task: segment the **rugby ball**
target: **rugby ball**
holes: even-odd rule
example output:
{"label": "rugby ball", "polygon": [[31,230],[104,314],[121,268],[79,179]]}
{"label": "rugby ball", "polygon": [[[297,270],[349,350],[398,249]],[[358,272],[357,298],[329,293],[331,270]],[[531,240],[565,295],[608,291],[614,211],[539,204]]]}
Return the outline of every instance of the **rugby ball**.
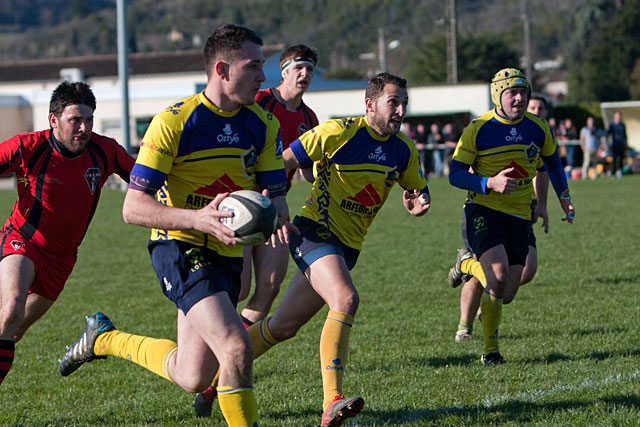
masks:
{"label": "rugby ball", "polygon": [[255,191],[247,190],[240,190],[231,193],[219,204],[218,209],[232,212],[233,216],[219,219],[221,222],[237,233],[235,239],[239,245],[247,246],[255,246],[265,242],[277,228],[277,211],[270,199]]}

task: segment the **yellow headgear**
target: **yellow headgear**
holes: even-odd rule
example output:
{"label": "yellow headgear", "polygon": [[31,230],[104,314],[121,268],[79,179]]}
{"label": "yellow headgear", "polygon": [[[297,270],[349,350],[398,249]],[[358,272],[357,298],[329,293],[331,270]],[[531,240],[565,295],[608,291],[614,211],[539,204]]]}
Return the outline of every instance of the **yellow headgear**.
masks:
{"label": "yellow headgear", "polygon": [[492,79],[490,89],[493,103],[500,109],[502,109],[501,100],[502,93],[507,89],[517,87],[522,87],[527,89],[529,96],[530,92],[530,86],[524,74],[520,70],[513,68],[506,68],[497,72]]}

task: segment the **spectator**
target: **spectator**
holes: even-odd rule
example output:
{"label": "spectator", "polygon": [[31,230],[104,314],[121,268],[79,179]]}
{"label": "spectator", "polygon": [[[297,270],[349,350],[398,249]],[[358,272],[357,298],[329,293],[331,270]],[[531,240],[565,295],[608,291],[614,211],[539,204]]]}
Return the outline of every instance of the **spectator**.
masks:
{"label": "spectator", "polygon": [[620,111],[614,112],[613,121],[610,125],[607,134],[610,140],[612,157],[613,156],[611,173],[617,177],[622,179],[622,171],[624,156],[627,149],[627,140],[626,125],[622,122]]}
{"label": "spectator", "polygon": [[444,146],[443,156],[444,170],[444,174],[448,176],[449,174],[449,169],[452,155],[457,145],[459,137],[458,134],[455,133],[454,128],[452,123],[448,123],[443,127],[442,134],[442,139]]}
{"label": "spectator", "polygon": [[441,146],[442,142],[442,135],[440,131],[439,127],[437,123],[433,123],[430,127],[430,132],[427,137],[427,145],[432,148],[432,153],[433,171],[436,176],[440,177],[443,173],[443,163]]}
{"label": "spectator", "polygon": [[579,145],[576,145],[576,140],[578,140],[578,136],[577,131],[570,118],[566,118],[564,122],[565,133],[564,133],[566,145],[565,149],[566,153],[567,167],[573,168],[577,167],[581,165],[581,161],[582,153]]}
{"label": "spectator", "polygon": [[[591,116],[587,118],[586,124],[580,131],[580,145],[583,152],[582,175],[582,179],[586,179],[588,176],[589,168],[596,165],[597,161],[597,155],[600,143],[599,142],[598,131],[595,126],[594,118]],[[597,178],[597,170],[594,168],[592,179]]]}
{"label": "spectator", "polygon": [[428,140],[428,134],[426,133],[426,129],[423,123],[419,123],[416,129],[414,141],[418,150],[419,154],[420,162],[423,168],[424,177],[428,177],[429,173],[433,172],[433,159],[432,157],[433,149],[429,147]]}

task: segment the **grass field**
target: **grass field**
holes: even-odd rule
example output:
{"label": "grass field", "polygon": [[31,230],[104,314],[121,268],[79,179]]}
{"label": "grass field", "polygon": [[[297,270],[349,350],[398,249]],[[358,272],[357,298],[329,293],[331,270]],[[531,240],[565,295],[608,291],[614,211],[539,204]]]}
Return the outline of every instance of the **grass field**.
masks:
{"label": "grass field", "polygon": [[[452,188],[444,178],[430,182],[434,205],[426,217],[414,218],[402,209],[400,190],[395,190],[371,229],[353,276],[362,299],[351,338],[344,394],[363,396],[367,404],[362,413],[344,426],[505,425],[639,425],[640,415],[640,175],[619,180],[571,181],[577,221],[570,227],[560,221],[561,212],[554,195],[550,202],[551,234],[537,233],[540,268],[534,282],[521,289],[514,303],[504,308],[501,330],[501,352],[508,363],[497,367],[484,367],[478,362],[482,349],[479,324],[473,341],[456,345],[454,337],[459,316],[459,290],[449,289],[445,278],[461,242],[459,227],[464,192]],[[193,395],[129,362],[114,358],[88,364],[66,379],[57,374],[57,361],[66,347],[78,338],[84,326],[84,316],[99,310],[108,314],[119,329],[151,336],[175,339],[175,308],[161,293],[146,252],[147,230],[123,224],[120,213],[123,193],[105,190],[98,212],[80,249],[78,263],[58,302],[18,343],[13,368],[0,388],[0,426],[187,425],[224,425],[216,404],[212,419],[195,419],[192,408]],[[276,347],[257,361],[253,370],[262,426],[307,426],[318,425],[322,398],[318,350],[319,336],[326,313],[324,309],[295,338]],[[289,196],[294,213],[308,192],[307,184],[296,184]],[[0,194],[0,215],[6,219],[16,194],[3,190]]]}

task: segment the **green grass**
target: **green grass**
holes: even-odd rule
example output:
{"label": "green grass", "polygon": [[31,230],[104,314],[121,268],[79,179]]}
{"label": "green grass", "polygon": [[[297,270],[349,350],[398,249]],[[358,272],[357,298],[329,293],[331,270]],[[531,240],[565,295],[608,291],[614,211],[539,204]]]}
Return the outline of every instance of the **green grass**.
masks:
{"label": "green grass", "polygon": [[[402,209],[400,190],[395,190],[371,229],[353,276],[362,299],[349,345],[350,349],[344,388],[346,395],[362,395],[367,403],[362,413],[344,426],[505,425],[640,425],[640,273],[638,268],[640,241],[640,175],[624,179],[570,182],[577,211],[576,221],[571,227],[559,221],[562,215],[555,197],[550,202],[551,234],[538,233],[539,271],[533,282],[520,290],[515,302],[503,310],[501,350],[508,363],[492,368],[480,366],[481,339],[458,345],[453,340],[459,316],[459,290],[449,289],[445,278],[461,243],[459,227],[464,191],[453,189],[443,178],[431,181],[433,207],[426,217],[413,218]],[[36,323],[17,346],[13,368],[0,388],[0,426],[75,425],[224,425],[216,404],[211,420],[195,419],[191,406],[193,395],[129,362],[114,358],[88,364],[66,379],[57,373],[57,360],[82,331],[85,316],[99,310],[108,314],[119,329],[141,334],[175,339],[175,308],[161,293],[146,251],[147,230],[122,224],[120,211],[123,193],[105,190],[98,212],[80,250],[78,263],[59,300],[40,322]],[[318,350],[319,336],[327,309],[310,321],[294,339],[277,346],[255,363],[254,378],[262,426],[317,426],[322,398]],[[291,192],[290,204],[294,213],[309,190],[307,184],[297,184]],[[0,213],[5,219],[16,195],[4,190],[0,194]]]}

